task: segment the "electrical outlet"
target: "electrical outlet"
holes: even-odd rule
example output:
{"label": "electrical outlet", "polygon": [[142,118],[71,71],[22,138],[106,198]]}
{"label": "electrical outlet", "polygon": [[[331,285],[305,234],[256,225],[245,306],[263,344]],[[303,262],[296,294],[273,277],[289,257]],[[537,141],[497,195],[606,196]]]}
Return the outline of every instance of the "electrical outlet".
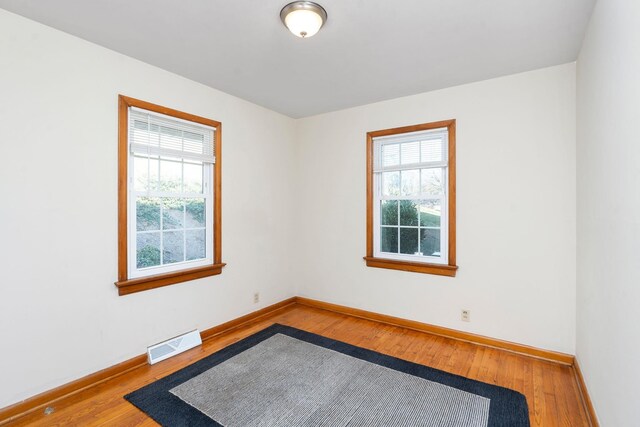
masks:
{"label": "electrical outlet", "polygon": [[464,309],[461,312],[461,320],[466,322],[470,322],[470,310]]}
{"label": "electrical outlet", "polygon": [[254,304],[257,303],[259,303],[260,299],[260,295],[259,292],[255,292],[253,296],[253,300]]}

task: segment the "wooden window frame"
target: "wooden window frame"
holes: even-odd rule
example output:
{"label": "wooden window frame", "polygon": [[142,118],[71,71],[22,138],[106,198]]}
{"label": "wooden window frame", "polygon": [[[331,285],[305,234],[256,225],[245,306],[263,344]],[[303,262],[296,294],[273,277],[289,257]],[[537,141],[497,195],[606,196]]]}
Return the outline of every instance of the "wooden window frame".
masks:
{"label": "wooden window frame", "polygon": [[[364,259],[368,267],[382,268],[454,277],[458,268],[456,261],[456,167],[455,159],[456,119],[442,121],[375,131],[367,132],[366,173],[367,192],[366,219],[366,255]],[[448,131],[448,185],[447,189],[448,209],[448,264],[440,264],[389,259],[374,256],[374,149],[374,138],[437,129],[446,127]]]}
{"label": "wooden window frame", "polygon": [[[119,94],[118,173],[118,281],[114,283],[118,289],[119,295],[124,295],[220,274],[226,264],[222,262],[221,241],[221,200],[222,126],[220,122],[125,96]],[[215,162],[213,169],[213,262],[209,265],[132,279],[128,278],[128,226],[129,146],[128,135],[129,128],[128,117],[129,107],[135,107],[216,128],[216,136],[214,148]]]}

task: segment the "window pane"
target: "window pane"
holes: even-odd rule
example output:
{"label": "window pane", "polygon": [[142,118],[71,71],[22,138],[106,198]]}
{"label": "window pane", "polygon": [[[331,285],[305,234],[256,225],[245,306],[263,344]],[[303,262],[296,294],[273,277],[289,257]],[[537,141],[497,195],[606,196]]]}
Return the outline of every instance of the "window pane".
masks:
{"label": "window pane", "polygon": [[159,126],[160,138],[160,143],[161,147],[173,149],[182,149],[182,131],[168,126],[163,126]]}
{"label": "window pane", "polygon": [[184,231],[171,231],[169,232],[163,232],[163,264],[167,264],[184,261]]}
{"label": "window pane", "polygon": [[136,200],[136,231],[156,230],[160,230],[161,203],[159,198],[154,198],[138,197]]}
{"label": "window pane", "polygon": [[439,200],[425,200],[420,202],[420,208],[419,206],[420,214],[420,226],[425,227],[441,227],[441,206]]}
{"label": "window pane", "polygon": [[148,122],[147,123],[146,118],[144,121],[140,120],[135,120],[132,135],[133,140],[138,143],[147,144],[154,147],[158,147],[159,141],[158,134],[150,129]]}
{"label": "window pane", "polygon": [[411,200],[400,200],[400,225],[405,226],[418,226],[418,202]]}
{"label": "window pane", "polygon": [[396,196],[400,194],[400,172],[386,172],[382,174],[382,192],[383,196]]}
{"label": "window pane", "polygon": [[430,140],[422,141],[420,150],[421,152],[421,162],[439,162],[443,160],[443,144],[442,139],[432,139]]}
{"label": "window pane", "polygon": [[176,229],[184,228],[184,204],[183,199],[177,198],[162,198],[163,206],[163,230]]}
{"label": "window pane", "polygon": [[134,120],[134,124],[131,130],[131,136],[132,140],[136,141],[140,141],[146,143],[148,140],[149,135],[148,132],[148,126],[147,122],[139,120]]}
{"label": "window pane", "polygon": [[398,253],[398,229],[394,227],[381,227],[381,237],[380,241],[381,245],[381,251],[384,252],[394,253]]}
{"label": "window pane", "polygon": [[159,190],[159,160],[156,158],[149,158],[149,190]]}
{"label": "window pane", "polygon": [[203,134],[191,132],[184,130],[183,133],[183,150],[186,152],[201,154],[205,152],[203,146],[205,137]]}
{"label": "window pane", "polygon": [[204,168],[202,164],[184,163],[184,191],[194,193],[203,193],[203,170]]}
{"label": "window pane", "polygon": [[186,231],[186,260],[193,260],[206,258],[206,248],[205,229],[201,230],[192,230]]}
{"label": "window pane", "polygon": [[444,194],[443,183],[443,169],[439,168],[435,169],[421,169],[421,194],[435,195]]}
{"label": "window pane", "polygon": [[440,229],[428,229],[420,228],[420,243],[421,251],[424,256],[441,256],[440,233]]}
{"label": "window pane", "polygon": [[420,171],[417,169],[413,170],[409,170],[401,171],[401,194],[405,196],[411,196],[418,195],[419,191]]}
{"label": "window pane", "polygon": [[160,255],[160,232],[156,232],[152,233],[137,233],[136,246],[137,244],[136,261],[137,268],[142,268],[156,266],[160,265],[161,258]]}
{"label": "window pane", "polygon": [[134,156],[134,163],[133,167],[134,171],[134,191],[146,191],[148,188],[148,184],[149,172],[148,168],[149,164],[149,159],[145,157]]}
{"label": "window pane", "polygon": [[400,253],[407,254],[418,254],[418,244],[419,230],[416,228],[400,228]]}
{"label": "window pane", "polygon": [[413,142],[405,143],[401,144],[401,164],[405,164],[420,163],[420,143],[416,141],[417,142]]}
{"label": "window pane", "polygon": [[394,166],[398,166],[400,159],[400,148],[399,144],[394,144],[390,145],[382,145],[382,167]]}
{"label": "window pane", "polygon": [[169,161],[164,159],[160,161],[160,191],[175,191],[177,192],[182,191],[182,163],[175,161]]}
{"label": "window pane", "polygon": [[188,228],[205,227],[206,223],[206,216],[205,199],[204,198],[200,199],[185,199],[186,209],[186,227]]}
{"label": "window pane", "polygon": [[394,200],[381,201],[381,225],[398,225],[398,201]]}

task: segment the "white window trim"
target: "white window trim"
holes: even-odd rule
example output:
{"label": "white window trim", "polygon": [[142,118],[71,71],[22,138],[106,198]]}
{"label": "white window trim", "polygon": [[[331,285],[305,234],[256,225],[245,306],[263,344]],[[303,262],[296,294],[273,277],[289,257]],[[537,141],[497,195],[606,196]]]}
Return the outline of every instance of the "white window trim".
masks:
{"label": "white window trim", "polygon": [[[134,164],[135,155],[131,147],[132,142],[130,138],[133,133],[129,132],[128,151],[128,170],[127,175],[129,180],[127,201],[128,247],[128,257],[127,262],[129,279],[133,279],[158,275],[211,265],[214,260],[214,226],[213,222],[214,210],[214,198],[213,191],[215,187],[213,181],[215,162],[211,163],[203,162],[203,193],[171,192],[153,190],[141,191],[135,191],[134,179],[135,175]],[[141,268],[137,268],[137,222],[136,197],[163,197],[186,198],[204,198],[206,211],[205,222],[205,251],[206,257],[202,259],[174,263],[165,265]],[[129,111],[133,109],[159,117],[166,117],[172,120],[185,122],[215,133],[215,128],[202,125],[152,111],[134,107],[129,107]],[[160,233],[171,230],[162,230],[162,215],[161,218]],[[128,113],[127,123],[131,122]],[[160,250],[162,254],[162,237]],[[155,153],[151,153],[155,158]]]}
{"label": "white window trim", "polygon": [[[373,201],[373,233],[374,257],[378,258],[420,263],[446,265],[448,264],[449,245],[448,238],[449,234],[448,213],[449,192],[448,177],[448,129],[446,127],[428,130],[373,138],[374,167],[373,174],[374,179],[373,186],[374,190]],[[440,257],[382,252],[380,243],[381,235],[381,204],[382,200],[440,200],[441,208],[440,240],[441,244]],[[382,173],[385,172],[434,168],[442,169],[443,183],[443,193],[439,195],[394,196],[382,196]],[[428,136],[435,136],[442,137],[443,146],[442,150],[444,162],[428,162],[399,165],[395,167],[382,167],[381,163],[382,155],[382,146],[387,145],[432,139]],[[420,228],[408,226],[404,228]]]}

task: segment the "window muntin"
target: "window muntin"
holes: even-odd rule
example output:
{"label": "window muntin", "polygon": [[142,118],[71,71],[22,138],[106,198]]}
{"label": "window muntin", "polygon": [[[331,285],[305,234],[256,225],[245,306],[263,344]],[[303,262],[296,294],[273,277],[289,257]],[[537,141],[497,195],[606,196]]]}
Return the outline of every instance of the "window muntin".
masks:
{"label": "window muntin", "polygon": [[374,162],[373,177],[374,199],[373,203],[374,237],[374,257],[415,262],[442,264],[448,264],[447,176],[448,160],[447,152],[448,142],[448,128],[442,128],[373,138]]}

